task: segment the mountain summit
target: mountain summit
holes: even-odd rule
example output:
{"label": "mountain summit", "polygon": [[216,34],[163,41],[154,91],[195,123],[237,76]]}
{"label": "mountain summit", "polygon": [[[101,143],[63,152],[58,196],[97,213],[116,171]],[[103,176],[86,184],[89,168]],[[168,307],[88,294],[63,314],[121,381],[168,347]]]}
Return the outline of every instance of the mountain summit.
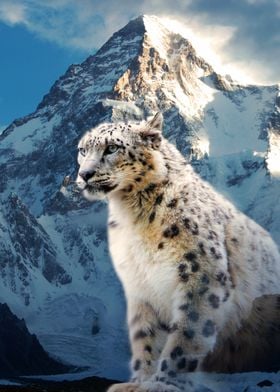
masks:
{"label": "mountain summit", "polygon": [[280,244],[280,209],[278,200],[280,191],[280,97],[278,85],[268,86],[243,85],[217,73],[212,66],[197,54],[190,41],[181,35],[162,19],[152,16],[142,16],[130,22],[111,37],[97,53],[78,65],[72,65],[44,97],[34,113],[13,122],[0,136],[1,195],[0,224],[0,275],[1,285],[0,302],[6,302],[19,317],[24,317],[30,330],[36,334],[46,349],[67,362],[80,366],[93,366],[93,373],[119,379],[127,376],[128,347],[124,323],[124,300],[121,288],[109,261],[106,239],[106,210],[101,203],[90,204],[78,198],[69,198],[62,184],[66,174],[76,175],[76,150],[78,140],[86,130],[104,121],[140,120],[159,110],[164,114],[164,133],[182,152],[201,175],[245,212],[271,232]]}

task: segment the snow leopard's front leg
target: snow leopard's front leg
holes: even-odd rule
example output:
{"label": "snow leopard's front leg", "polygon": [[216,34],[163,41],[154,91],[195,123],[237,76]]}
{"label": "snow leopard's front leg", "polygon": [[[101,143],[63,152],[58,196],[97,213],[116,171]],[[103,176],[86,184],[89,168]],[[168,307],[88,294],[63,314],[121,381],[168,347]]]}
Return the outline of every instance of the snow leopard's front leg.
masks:
{"label": "snow leopard's front leg", "polygon": [[131,298],[128,298],[127,316],[132,355],[131,364],[131,371],[132,373],[131,380],[135,382],[141,382],[148,379],[155,371],[156,360],[158,355],[155,349],[156,336],[159,330],[159,325],[157,316],[154,310],[150,304],[146,302],[141,302]]}
{"label": "snow leopard's front leg", "polygon": [[[127,317],[132,354],[131,365],[131,379],[128,383],[116,384],[109,388],[108,392],[149,392],[151,389],[142,385],[156,372],[156,362],[158,355],[155,349],[155,345],[157,334],[160,329],[160,326],[155,312],[150,304],[146,302],[142,302],[128,295],[127,310]],[[168,392],[170,390],[164,389]]]}
{"label": "snow leopard's front leg", "polygon": [[[190,372],[199,370],[201,365],[207,354],[213,350],[216,343],[217,335],[224,325],[230,308],[230,289],[224,283],[217,285],[211,283],[209,276],[205,273],[201,273],[197,282],[186,284],[180,281],[174,294],[173,309],[173,318],[167,340],[158,362],[158,366],[156,374],[156,379],[164,382],[166,379],[175,378],[177,373],[184,372]],[[186,276],[182,270],[180,274],[183,280]]]}

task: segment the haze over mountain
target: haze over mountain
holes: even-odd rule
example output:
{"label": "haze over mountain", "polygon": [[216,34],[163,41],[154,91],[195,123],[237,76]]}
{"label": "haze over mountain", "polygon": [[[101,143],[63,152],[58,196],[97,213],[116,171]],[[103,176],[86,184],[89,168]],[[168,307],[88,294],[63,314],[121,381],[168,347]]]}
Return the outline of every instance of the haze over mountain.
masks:
{"label": "haze over mountain", "polygon": [[13,122],[0,136],[0,201],[0,302],[6,302],[19,317],[24,317],[29,329],[36,334],[46,350],[73,365],[93,367],[92,374],[121,379],[127,377],[129,354],[125,323],[125,303],[122,290],[110,263],[106,240],[106,206],[100,203],[89,204],[78,195],[74,196],[62,185],[65,174],[75,176],[77,171],[76,156],[77,142],[85,131],[104,121],[141,120],[159,110],[164,114],[164,135],[177,146],[201,175],[246,213],[271,232],[276,241],[280,244],[280,208],[279,204],[280,184],[280,102],[279,85],[265,86],[243,85],[227,76],[219,75],[203,58],[198,56],[191,42],[155,16],[144,16],[134,20],[112,36],[97,53],[78,65],[72,65],[44,97],[34,113]]}

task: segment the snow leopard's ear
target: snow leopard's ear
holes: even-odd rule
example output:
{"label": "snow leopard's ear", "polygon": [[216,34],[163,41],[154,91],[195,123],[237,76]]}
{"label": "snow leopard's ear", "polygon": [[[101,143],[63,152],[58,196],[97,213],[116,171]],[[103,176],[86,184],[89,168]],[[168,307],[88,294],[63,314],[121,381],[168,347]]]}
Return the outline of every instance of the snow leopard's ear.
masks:
{"label": "snow leopard's ear", "polygon": [[161,113],[162,112],[157,112],[153,118],[147,122],[145,128],[139,132],[143,140],[147,142],[153,146],[153,148],[159,148],[162,137],[161,138],[162,133],[163,117]]}

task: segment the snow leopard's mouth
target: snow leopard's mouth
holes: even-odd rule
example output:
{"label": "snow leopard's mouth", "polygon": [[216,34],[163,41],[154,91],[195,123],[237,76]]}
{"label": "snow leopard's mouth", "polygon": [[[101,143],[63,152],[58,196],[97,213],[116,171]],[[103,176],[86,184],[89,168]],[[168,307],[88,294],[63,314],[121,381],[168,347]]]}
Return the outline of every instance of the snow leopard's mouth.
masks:
{"label": "snow leopard's mouth", "polygon": [[108,193],[117,187],[117,185],[107,181],[102,181],[104,182],[99,181],[101,182],[87,183],[86,182],[85,186],[84,190],[86,190],[90,193],[102,192],[107,193]]}

